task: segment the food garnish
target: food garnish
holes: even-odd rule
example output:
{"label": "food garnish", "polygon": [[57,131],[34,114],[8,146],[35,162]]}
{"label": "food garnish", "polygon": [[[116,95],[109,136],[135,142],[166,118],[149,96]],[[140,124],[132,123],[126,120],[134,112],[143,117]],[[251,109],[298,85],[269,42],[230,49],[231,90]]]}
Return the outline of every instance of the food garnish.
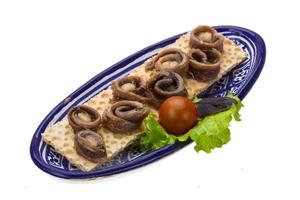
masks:
{"label": "food garnish", "polygon": [[159,121],[161,125],[165,128],[168,133],[176,135],[181,135],[185,133],[196,124],[197,120],[197,111],[195,106],[192,101],[185,97],[178,96],[174,96],[165,100],[161,105],[159,111]]}
{"label": "food garnish", "polygon": [[227,110],[231,107],[232,104],[237,104],[237,102],[235,99],[228,97],[217,97],[213,98],[204,98],[200,100],[197,107],[197,111],[200,118],[203,118],[209,115],[210,115]]}
{"label": "food garnish", "polygon": [[238,97],[231,94],[229,94],[228,97],[233,99],[238,103],[230,105],[232,106],[227,110],[207,116],[202,119],[199,119],[197,124],[183,135],[177,136],[168,133],[161,125],[156,119],[154,115],[150,114],[145,120],[145,124],[146,128],[145,135],[140,138],[140,145],[146,150],[153,150],[161,148],[169,144],[173,144],[177,141],[183,142],[190,139],[196,143],[194,148],[197,153],[202,150],[208,153],[213,149],[217,147],[221,147],[230,141],[230,132],[229,128],[230,122],[233,117],[236,121],[240,121],[240,116],[239,111],[243,105]]}

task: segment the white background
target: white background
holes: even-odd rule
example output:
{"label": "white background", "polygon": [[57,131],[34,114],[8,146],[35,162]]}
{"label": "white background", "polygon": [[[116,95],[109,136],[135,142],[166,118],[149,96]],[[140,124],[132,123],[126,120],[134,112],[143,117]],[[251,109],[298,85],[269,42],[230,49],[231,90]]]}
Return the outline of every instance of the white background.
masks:
{"label": "white background", "polygon": [[[128,1],[52,1],[0,1],[0,81],[1,107],[0,115],[1,131],[0,135],[1,161],[1,197],[28,199],[130,199],[300,199],[300,170],[299,157],[300,151],[299,110],[299,54],[300,50],[299,35],[299,6],[289,1],[199,1]],[[191,145],[161,160],[147,166],[125,173],[95,180],[81,181],[64,180],[48,175],[36,167],[30,159],[29,148],[32,135],[41,121],[50,110],[69,94],[95,75],[121,59],[151,44],[168,37],[191,29],[199,24],[218,25],[234,25],[246,27],[259,33],[265,40],[267,48],[267,58],[263,72],[253,88],[244,101],[245,107],[242,111],[242,122],[232,124],[232,139],[230,143],[210,154],[201,153],[196,154]]]}

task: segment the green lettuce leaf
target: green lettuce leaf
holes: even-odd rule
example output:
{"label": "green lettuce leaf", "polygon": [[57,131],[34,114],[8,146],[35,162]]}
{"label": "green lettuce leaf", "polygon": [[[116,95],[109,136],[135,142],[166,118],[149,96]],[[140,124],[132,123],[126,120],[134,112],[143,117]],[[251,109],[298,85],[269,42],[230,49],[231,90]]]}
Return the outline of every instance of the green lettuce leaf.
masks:
{"label": "green lettuce leaf", "polygon": [[221,147],[230,141],[230,132],[229,128],[230,122],[233,118],[237,121],[240,121],[240,116],[239,111],[243,105],[242,104],[239,98],[231,93],[230,92],[227,96],[236,100],[238,104],[233,104],[228,110],[208,116],[198,121],[196,125],[185,134],[178,137],[167,133],[166,131],[159,123],[151,113],[145,120],[146,129],[145,134],[140,140],[140,144],[145,150],[158,149],[164,146],[169,144],[173,144],[177,141],[183,142],[188,140],[189,138],[195,142],[195,151],[198,152],[202,150],[208,153],[213,149],[217,147]]}
{"label": "green lettuce leaf", "polygon": [[176,136],[168,134],[165,130],[159,123],[155,118],[153,114],[149,114],[146,118],[144,122],[145,122],[146,129],[145,134],[140,140],[140,143],[145,150],[149,150],[154,149],[152,150],[158,149],[166,145],[175,143],[177,139]]}

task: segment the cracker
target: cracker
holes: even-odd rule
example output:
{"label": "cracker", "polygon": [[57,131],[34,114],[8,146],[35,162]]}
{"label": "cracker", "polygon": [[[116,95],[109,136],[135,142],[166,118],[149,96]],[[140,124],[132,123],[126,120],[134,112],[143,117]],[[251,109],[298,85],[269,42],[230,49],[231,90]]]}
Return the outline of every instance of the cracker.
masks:
{"label": "cracker", "polygon": [[[210,86],[217,81],[227,73],[247,58],[247,53],[243,51],[243,49],[235,44],[234,42],[226,38],[225,39],[223,44],[224,46],[224,52],[222,56],[223,58],[220,68],[220,71],[216,79],[212,80],[208,82],[200,82],[196,80],[189,78],[184,78],[184,82],[190,98],[191,100],[194,96],[194,95],[204,91]],[[169,47],[173,47],[178,48],[188,54],[189,50],[191,49],[189,45],[189,40],[190,34],[188,33],[179,38],[175,43],[170,45]],[[144,66],[149,64],[153,58],[148,59],[142,66],[135,69],[129,74],[132,75],[140,76],[147,80],[156,72],[154,71],[145,70]]]}
{"label": "cracker", "polygon": [[[65,117],[63,120],[50,127],[42,134],[44,142],[50,145],[58,152],[69,160],[75,166],[84,171],[90,171],[102,165],[105,161],[98,163],[93,163],[78,155],[74,147],[74,133]],[[185,86],[187,89],[189,94],[189,98],[192,98],[196,94],[203,91],[240,63],[247,58],[247,54],[242,49],[236,45],[230,39],[224,39],[224,48],[223,59],[220,72],[217,78],[207,83],[197,81],[192,79],[184,78]],[[98,130],[98,133],[102,135],[106,146],[107,154],[107,161],[122,151],[140,137],[144,132],[144,123],[138,129],[129,134],[119,133],[115,133],[103,127]],[[111,105],[110,100],[113,96],[111,87],[101,92],[89,100],[85,104],[97,110],[100,114]],[[154,58],[150,58],[145,63],[131,71],[128,75],[134,75],[142,77],[144,80],[148,80],[156,71],[146,71],[145,66]],[[190,49],[189,44],[189,32],[179,38],[175,43],[165,48],[167,48],[171,46],[179,48],[187,53]],[[151,110],[157,117],[158,113],[152,107]]]}
{"label": "cracker", "polygon": [[[58,152],[62,155],[66,157],[72,164],[76,166],[80,169],[84,171],[90,171],[95,168],[103,164],[104,163],[93,163],[78,155],[74,147],[74,132],[68,122],[67,118],[64,118],[63,120],[48,128],[43,134],[43,141],[50,145]],[[138,138],[142,134],[144,133],[144,128],[143,123],[139,128],[129,134],[130,133],[114,133],[107,129],[102,127],[97,131],[102,136],[105,143],[107,154],[107,160],[113,157],[120,152]],[[84,104],[96,109],[99,113],[103,113],[103,111],[111,105],[110,100],[112,97],[112,89],[108,88],[89,100],[89,101]]]}

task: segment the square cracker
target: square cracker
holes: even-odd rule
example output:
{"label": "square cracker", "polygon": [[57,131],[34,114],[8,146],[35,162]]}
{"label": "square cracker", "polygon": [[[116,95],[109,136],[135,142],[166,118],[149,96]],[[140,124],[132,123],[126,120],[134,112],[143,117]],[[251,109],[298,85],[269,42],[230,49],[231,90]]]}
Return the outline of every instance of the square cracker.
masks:
{"label": "square cracker", "polygon": [[[84,171],[90,171],[102,165],[106,160],[99,163],[93,163],[78,155],[74,147],[74,133],[65,117],[63,120],[48,128],[42,135],[44,142],[50,145],[58,152],[69,160],[75,166]],[[247,54],[238,46],[234,44],[231,40],[225,38],[224,43],[224,47],[223,60],[221,64],[221,68],[217,78],[209,82],[199,82],[193,79],[184,78],[185,86],[188,90],[189,98],[193,98],[194,95],[207,89],[211,85],[247,58]],[[129,134],[119,133],[115,133],[105,128],[101,127],[98,132],[103,138],[106,146],[107,154],[107,161],[122,151],[128,146],[138,139],[144,132],[144,125],[142,124],[138,129]],[[84,104],[92,107],[101,113],[111,105],[110,100],[113,96],[111,87],[101,92],[89,100]],[[149,58],[146,62],[129,73],[129,75],[134,75],[139,76],[146,80],[156,72],[152,71],[146,71],[145,66],[150,62],[152,58]],[[189,42],[189,32],[179,38],[175,43],[165,48],[172,46],[180,49],[187,53],[190,51]],[[154,114],[158,114],[156,110],[152,109],[151,110]]]}

